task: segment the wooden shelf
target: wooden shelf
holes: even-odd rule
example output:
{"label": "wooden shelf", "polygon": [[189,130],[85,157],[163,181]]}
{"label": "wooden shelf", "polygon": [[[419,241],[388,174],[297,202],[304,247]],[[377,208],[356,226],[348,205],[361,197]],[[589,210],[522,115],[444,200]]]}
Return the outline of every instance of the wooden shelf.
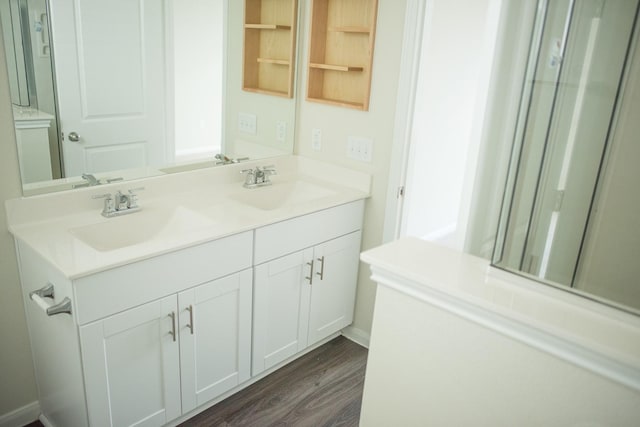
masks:
{"label": "wooden shelf", "polygon": [[344,26],[345,27],[331,27],[327,28],[327,31],[332,32],[354,33],[365,34],[369,34],[371,31],[371,29],[367,27],[363,27],[355,26],[348,27]]}
{"label": "wooden shelf", "polygon": [[284,91],[281,92],[276,90],[271,90],[256,88],[249,87],[245,87],[244,90],[248,92],[263,94],[278,96],[283,97],[290,97],[288,92]]}
{"label": "wooden shelf", "polygon": [[297,13],[297,0],[245,0],[244,31],[243,90],[250,92],[280,96],[293,97],[293,91],[296,37]]}
{"label": "wooden shelf", "polygon": [[266,63],[279,65],[288,66],[291,64],[288,60],[282,60],[266,58],[258,58],[256,59],[258,63]]}
{"label": "wooden shelf", "polygon": [[371,86],[371,73],[377,14],[377,0],[312,0],[311,13],[311,30],[308,61],[307,100],[368,111]]}
{"label": "wooden shelf", "polygon": [[344,107],[348,108],[352,108],[360,110],[364,110],[364,104],[355,102],[350,102],[339,100],[324,98],[315,98],[307,97],[308,101],[316,102]]}
{"label": "wooden shelf", "polygon": [[291,30],[291,26],[289,25],[267,24],[246,24],[244,25],[245,29],[271,30]]}
{"label": "wooden shelf", "polygon": [[364,67],[360,66],[350,66],[323,64],[309,63],[309,67],[312,68],[328,70],[347,72],[351,72],[353,71],[360,72],[364,70]]}

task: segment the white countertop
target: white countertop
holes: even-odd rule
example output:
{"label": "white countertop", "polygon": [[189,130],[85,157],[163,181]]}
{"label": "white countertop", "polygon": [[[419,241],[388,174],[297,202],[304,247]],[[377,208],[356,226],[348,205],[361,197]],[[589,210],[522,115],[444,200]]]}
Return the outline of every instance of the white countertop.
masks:
{"label": "white countertop", "polygon": [[54,116],[31,107],[20,107],[13,104],[13,109],[14,121],[17,128],[25,128],[27,129],[32,128],[49,127],[51,122],[54,118]]}
{"label": "white countertop", "polygon": [[414,238],[404,238],[364,252],[361,256],[362,260],[372,266],[373,280],[420,300],[435,304],[450,311],[568,360],[576,359],[582,365],[640,390],[640,317],[554,287],[539,283],[492,267],[487,260]]}
{"label": "white countertop", "polygon": [[[6,204],[8,228],[15,237],[30,246],[71,280],[108,269],[295,217],[369,197],[370,175],[296,156],[285,156],[277,158],[153,177],[129,182],[120,182],[51,194],[8,200]],[[75,236],[70,230],[105,223],[122,225],[123,231],[177,208],[184,208],[212,221],[179,233],[162,233],[142,242],[111,250],[98,250]],[[276,191],[296,181],[302,181],[315,188],[322,188],[321,196],[266,209],[259,209],[241,201],[264,190]],[[113,218],[105,218],[100,215],[104,201],[91,196],[123,191],[142,186],[146,188],[139,193],[140,212]],[[271,178],[273,186],[246,190],[242,186],[244,179],[239,170],[267,164],[276,166],[278,174]]]}

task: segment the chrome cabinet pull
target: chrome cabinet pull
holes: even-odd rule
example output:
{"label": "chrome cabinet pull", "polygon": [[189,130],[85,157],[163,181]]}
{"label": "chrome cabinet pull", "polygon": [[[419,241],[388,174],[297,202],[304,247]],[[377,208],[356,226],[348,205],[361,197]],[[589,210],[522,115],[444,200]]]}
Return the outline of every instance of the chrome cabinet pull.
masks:
{"label": "chrome cabinet pull", "polygon": [[194,333],[194,325],[193,310],[193,306],[191,305],[185,309],[189,312],[189,323],[187,326],[189,329],[192,336]]}
{"label": "chrome cabinet pull", "polygon": [[306,263],[306,265],[310,266],[310,271],[309,276],[305,276],[305,279],[309,280],[309,285],[312,285],[313,279],[314,261],[315,260],[311,260],[311,261]]}
{"label": "chrome cabinet pull", "polygon": [[67,296],[59,303],[51,306],[46,309],[46,314],[49,316],[53,316],[59,314],[72,314],[71,305],[71,301]]}
{"label": "chrome cabinet pull", "polygon": [[54,290],[54,286],[51,282],[47,282],[47,283],[44,287],[34,291],[30,292],[29,295],[30,299],[33,299],[33,296],[36,295],[42,298],[51,298],[53,299],[55,294]]}
{"label": "chrome cabinet pull", "polygon": [[324,265],[325,257],[323,256],[317,259],[321,264],[320,268],[320,272],[316,273],[316,274],[320,276],[320,280],[323,280],[324,270]]}
{"label": "chrome cabinet pull", "polygon": [[172,322],[172,330],[168,333],[172,336],[173,342],[176,342],[176,325],[175,312],[172,311],[172,312],[167,316],[171,318]]}

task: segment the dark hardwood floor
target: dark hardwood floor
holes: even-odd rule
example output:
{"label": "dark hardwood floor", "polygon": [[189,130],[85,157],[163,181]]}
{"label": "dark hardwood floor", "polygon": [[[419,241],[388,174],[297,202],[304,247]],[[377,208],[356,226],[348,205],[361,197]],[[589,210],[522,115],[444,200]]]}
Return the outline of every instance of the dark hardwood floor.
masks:
{"label": "dark hardwood floor", "polygon": [[216,405],[182,424],[186,426],[247,426],[358,426],[366,365],[367,350],[343,337],[338,337]]}
{"label": "dark hardwood floor", "polygon": [[[358,426],[364,381],[367,353],[366,349],[340,336],[212,407],[179,425],[184,427],[201,426],[212,427],[216,426],[223,427],[240,426],[244,427],[291,426],[301,427]],[[42,427],[41,422],[37,421],[24,427]]]}

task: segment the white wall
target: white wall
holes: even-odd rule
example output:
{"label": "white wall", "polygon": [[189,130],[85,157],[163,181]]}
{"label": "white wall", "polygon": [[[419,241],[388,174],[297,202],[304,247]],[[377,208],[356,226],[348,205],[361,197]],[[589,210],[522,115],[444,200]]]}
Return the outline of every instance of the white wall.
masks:
{"label": "white wall", "polygon": [[360,425],[368,427],[413,426],[563,427],[570,426],[638,426],[640,393],[473,322],[389,288],[381,286],[378,290],[374,328],[367,368]]}
{"label": "white wall", "polygon": [[440,242],[449,246],[462,250],[469,206],[470,195],[476,168],[483,120],[486,108],[488,89],[501,1],[491,0],[472,1],[464,0],[435,0],[427,3],[411,142],[402,234]]}
{"label": "white wall", "polygon": [[177,160],[190,160],[189,157],[201,158],[205,154],[213,155],[220,151],[222,132],[222,116],[223,92],[222,75],[224,56],[223,42],[224,28],[223,0],[193,0],[188,2],[172,1],[173,60],[174,66],[174,85],[175,149]]}
{"label": "white wall", "polygon": [[0,415],[0,424],[4,415],[31,403],[36,400],[36,388],[32,365],[32,361],[19,279],[13,239],[7,230],[4,203],[6,199],[18,197],[22,194],[9,92],[4,50],[4,44],[0,42],[0,169],[2,173],[0,177],[0,255]]}
{"label": "white wall", "polygon": [[518,114],[521,93],[529,51],[531,35],[536,9],[535,2],[521,2],[503,1],[502,6],[492,75],[486,116],[483,125],[477,168],[470,197],[470,210],[464,251],[487,259],[491,258],[497,231],[503,193]]}
{"label": "white wall", "polygon": [[[309,15],[311,2],[307,0],[299,3],[302,10],[300,39],[301,54],[298,63],[298,111],[295,152],[301,155],[373,174],[372,195],[366,202],[362,250],[381,244],[384,220],[387,186],[393,137],[395,110],[404,26],[406,0],[378,0],[378,16],[374,54],[370,107],[366,112],[305,101],[307,76],[306,67],[308,52]],[[359,275],[354,327],[368,335],[371,329],[371,320],[375,295],[375,287],[368,277],[368,269],[361,264]],[[373,158],[371,163],[364,163],[346,158],[348,136],[360,136],[373,139]],[[311,133],[314,128],[322,130],[322,151],[313,151],[311,144]]]}

